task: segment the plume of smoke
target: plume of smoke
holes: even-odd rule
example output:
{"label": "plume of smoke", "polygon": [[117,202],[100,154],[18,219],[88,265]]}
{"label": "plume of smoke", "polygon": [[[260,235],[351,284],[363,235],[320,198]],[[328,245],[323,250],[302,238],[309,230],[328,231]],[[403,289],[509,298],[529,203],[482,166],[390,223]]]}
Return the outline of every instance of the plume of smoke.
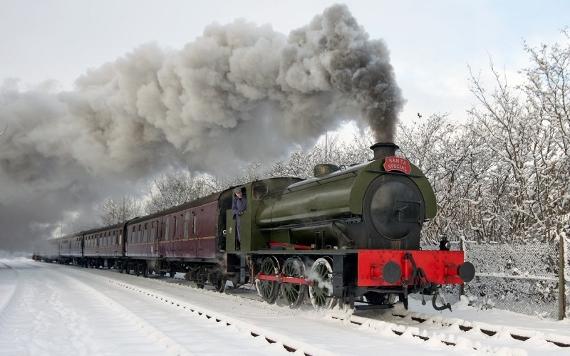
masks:
{"label": "plume of smoke", "polygon": [[178,51],[163,50],[154,44],[144,45],[123,57],[92,70],[78,78],[73,91],[53,93],[44,88],[23,92],[12,85],[0,87],[0,127],[7,127],[0,139],[0,216],[15,219],[1,224],[20,225],[0,232],[0,248],[9,239],[17,241],[32,235],[28,223],[36,222],[51,229],[63,211],[88,211],[112,191],[119,191],[167,166],[189,165],[192,170],[227,174],[227,169],[251,161],[270,161],[285,154],[293,147],[311,145],[325,130],[335,128],[340,121],[350,118],[369,124],[380,141],[392,141],[398,113],[404,102],[395,81],[386,46],[379,40],[370,40],[345,6],[337,5],[327,9],[308,24],[286,36],[272,30],[270,26],[258,26],[241,20],[225,25],[209,25],[201,36]]}

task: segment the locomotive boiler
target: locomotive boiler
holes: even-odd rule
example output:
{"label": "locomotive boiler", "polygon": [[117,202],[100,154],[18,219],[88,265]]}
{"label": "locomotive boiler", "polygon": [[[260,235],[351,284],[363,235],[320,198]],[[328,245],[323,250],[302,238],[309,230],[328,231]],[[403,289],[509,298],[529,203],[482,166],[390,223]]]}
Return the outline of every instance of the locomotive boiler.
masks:
{"label": "locomotive boiler", "polygon": [[[373,162],[358,165],[342,170],[332,165],[320,165],[315,168],[315,177],[292,184],[279,196],[267,198],[257,213],[256,222],[262,231],[269,231],[269,241],[286,240],[291,243],[310,246],[314,248],[405,249],[419,249],[421,227],[425,221],[434,217],[436,212],[435,196],[427,180],[418,168],[408,163],[405,159],[394,156],[397,145],[380,143],[373,146],[374,158]],[[385,161],[387,157],[400,166],[389,166],[387,171]]]}

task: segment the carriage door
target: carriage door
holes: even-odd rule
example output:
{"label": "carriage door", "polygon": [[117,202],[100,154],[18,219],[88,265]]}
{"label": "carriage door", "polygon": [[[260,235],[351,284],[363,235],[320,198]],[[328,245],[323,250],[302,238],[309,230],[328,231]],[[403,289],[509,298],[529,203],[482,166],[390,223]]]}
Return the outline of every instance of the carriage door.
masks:
{"label": "carriage door", "polygon": [[191,212],[190,220],[191,218],[191,231],[190,233],[192,242],[191,246],[193,255],[195,257],[199,256],[199,241],[197,231],[198,233],[198,225],[197,208]]}
{"label": "carriage door", "polygon": [[150,255],[153,256],[158,254],[159,234],[159,222],[160,221],[156,220],[151,222],[150,239]]}
{"label": "carriage door", "polygon": [[226,251],[235,251],[235,221],[233,217],[233,213],[232,209],[228,209],[227,211],[226,209],[226,227],[224,232],[226,241]]}

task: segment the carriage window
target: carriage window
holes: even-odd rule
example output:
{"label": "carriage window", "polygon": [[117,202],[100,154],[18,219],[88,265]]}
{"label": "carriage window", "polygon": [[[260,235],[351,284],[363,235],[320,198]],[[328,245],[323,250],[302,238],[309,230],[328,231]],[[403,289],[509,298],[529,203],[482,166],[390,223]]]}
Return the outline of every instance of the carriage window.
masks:
{"label": "carriage window", "polygon": [[193,231],[193,235],[196,236],[197,234],[197,220],[196,215],[193,211],[192,216],[192,221]]}
{"label": "carriage window", "polygon": [[176,239],[177,231],[177,220],[176,216],[173,217],[174,221],[173,234],[173,238],[171,239],[175,240]]}
{"label": "carriage window", "polygon": [[151,231],[151,237],[152,241],[155,241],[156,239],[156,235],[158,223],[157,222],[153,222],[151,226],[152,226]]}

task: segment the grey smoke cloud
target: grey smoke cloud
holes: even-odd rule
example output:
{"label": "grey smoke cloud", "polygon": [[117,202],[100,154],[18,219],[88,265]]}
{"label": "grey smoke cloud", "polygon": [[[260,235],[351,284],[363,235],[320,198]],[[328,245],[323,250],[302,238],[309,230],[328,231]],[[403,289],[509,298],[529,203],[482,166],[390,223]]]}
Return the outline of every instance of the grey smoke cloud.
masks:
{"label": "grey smoke cloud", "polygon": [[[85,223],[97,221],[92,205],[112,193],[132,188],[164,167],[175,165],[189,166],[192,170],[228,174],[227,169],[250,161],[269,161],[281,156],[296,145],[306,146],[312,143],[326,130],[336,128],[342,120],[350,118],[371,126],[378,140],[392,142],[398,114],[404,103],[395,80],[387,48],[381,40],[370,40],[344,5],[336,5],[325,10],[306,26],[293,31],[287,36],[274,31],[269,25],[259,26],[241,20],[225,25],[214,24],[207,27],[202,35],[180,50],[165,50],[154,44],[143,45],[121,58],[89,71],[77,79],[74,91],[54,93],[43,88],[23,92],[10,84],[0,88],[0,133],[4,125],[7,131],[0,138],[0,248],[23,246],[34,237],[47,234],[66,211],[79,211]],[[38,231],[37,226],[44,226],[44,231]]]}

